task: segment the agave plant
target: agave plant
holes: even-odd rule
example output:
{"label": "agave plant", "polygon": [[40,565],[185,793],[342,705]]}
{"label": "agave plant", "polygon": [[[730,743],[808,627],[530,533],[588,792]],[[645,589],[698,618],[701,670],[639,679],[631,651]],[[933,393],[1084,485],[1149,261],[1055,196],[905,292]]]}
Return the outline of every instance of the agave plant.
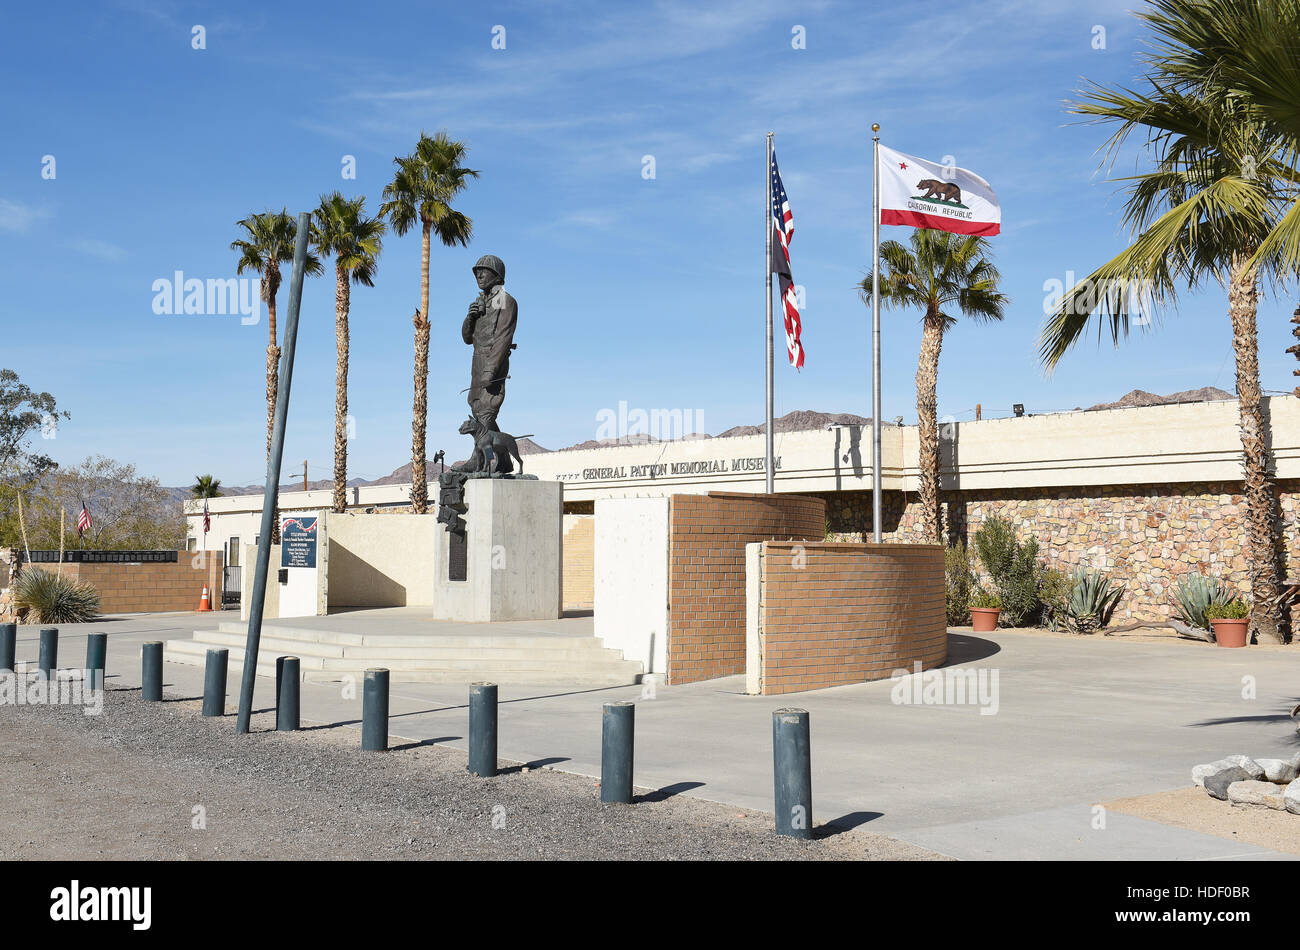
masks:
{"label": "agave plant", "polygon": [[1125,585],[1112,585],[1110,579],[1100,572],[1095,573],[1085,568],[1081,568],[1073,575],[1071,592],[1066,606],[1064,622],[1068,630],[1081,634],[1090,634],[1107,626],[1119,601],[1125,590]]}
{"label": "agave plant", "polygon": [[1218,579],[1197,574],[1188,574],[1183,576],[1173,592],[1178,619],[1189,627],[1210,630],[1211,626],[1206,615],[1207,609],[1212,606],[1225,606],[1238,600],[1236,594]]}
{"label": "agave plant", "polygon": [[63,624],[88,622],[100,615],[100,595],[91,584],[76,581],[32,567],[26,567],[15,582],[15,606],[28,623]]}

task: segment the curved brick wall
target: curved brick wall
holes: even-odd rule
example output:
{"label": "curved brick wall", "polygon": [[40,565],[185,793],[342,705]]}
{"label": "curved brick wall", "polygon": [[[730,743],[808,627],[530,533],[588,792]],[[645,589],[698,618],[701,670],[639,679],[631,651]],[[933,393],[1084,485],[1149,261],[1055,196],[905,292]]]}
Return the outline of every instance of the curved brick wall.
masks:
{"label": "curved brick wall", "polygon": [[896,668],[911,671],[918,660],[924,670],[944,663],[947,656],[943,549],[937,545],[766,541],[759,552],[760,585],[758,613],[759,693],[776,694],[887,679]]}

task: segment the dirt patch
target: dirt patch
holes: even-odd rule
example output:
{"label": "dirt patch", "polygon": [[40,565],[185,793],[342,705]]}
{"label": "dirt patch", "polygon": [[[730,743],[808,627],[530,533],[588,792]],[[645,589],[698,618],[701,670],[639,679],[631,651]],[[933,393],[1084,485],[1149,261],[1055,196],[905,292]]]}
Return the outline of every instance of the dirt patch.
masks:
{"label": "dirt patch", "polygon": [[1300,855],[1300,816],[1262,806],[1238,805],[1215,799],[1197,785],[1170,791],[1104,803],[1106,809],[1181,828],[1291,854]]}

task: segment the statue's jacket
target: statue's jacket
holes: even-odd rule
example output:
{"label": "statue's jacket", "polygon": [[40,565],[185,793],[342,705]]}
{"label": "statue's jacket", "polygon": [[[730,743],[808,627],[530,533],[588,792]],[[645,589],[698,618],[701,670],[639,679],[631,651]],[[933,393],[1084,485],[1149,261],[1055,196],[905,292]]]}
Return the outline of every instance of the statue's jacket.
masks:
{"label": "statue's jacket", "polygon": [[484,294],[484,311],[477,320],[467,319],[462,328],[463,340],[474,347],[471,371],[471,389],[501,388],[492,384],[502,382],[509,372],[509,360],[517,319],[517,302],[501,285],[496,285]]}

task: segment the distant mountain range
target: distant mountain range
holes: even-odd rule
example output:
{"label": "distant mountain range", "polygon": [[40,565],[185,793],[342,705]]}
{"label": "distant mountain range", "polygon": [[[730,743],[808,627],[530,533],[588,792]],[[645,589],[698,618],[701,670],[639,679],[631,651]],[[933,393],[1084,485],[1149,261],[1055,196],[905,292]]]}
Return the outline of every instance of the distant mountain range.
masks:
{"label": "distant mountain range", "polygon": [[[1178,403],[1208,401],[1235,398],[1232,394],[1213,386],[1161,396],[1141,390],[1134,390],[1115,402],[1098,404],[1085,411]],[[827,413],[808,410],[796,410],[774,419],[775,432],[791,432],[823,429],[832,425],[870,425],[871,418],[848,413]],[[547,449],[529,438],[521,438],[518,443],[521,455],[596,449],[621,445],[645,444],[660,441],[643,434],[633,434],[620,439],[589,440],[556,450]],[[412,465],[408,462],[388,475],[372,480],[353,478],[348,481],[349,486],[401,484],[411,482]],[[735,426],[714,436],[704,433],[694,433],[684,436],[681,441],[758,435],[765,432],[765,424]],[[239,495],[261,493],[264,485],[223,486],[222,495]],[[307,482],[308,490],[331,490],[333,485],[332,478]],[[301,482],[281,484],[281,491],[300,491],[303,487]],[[189,488],[170,489],[180,501],[190,497]],[[427,462],[427,472],[434,473],[439,468],[431,460]]]}

